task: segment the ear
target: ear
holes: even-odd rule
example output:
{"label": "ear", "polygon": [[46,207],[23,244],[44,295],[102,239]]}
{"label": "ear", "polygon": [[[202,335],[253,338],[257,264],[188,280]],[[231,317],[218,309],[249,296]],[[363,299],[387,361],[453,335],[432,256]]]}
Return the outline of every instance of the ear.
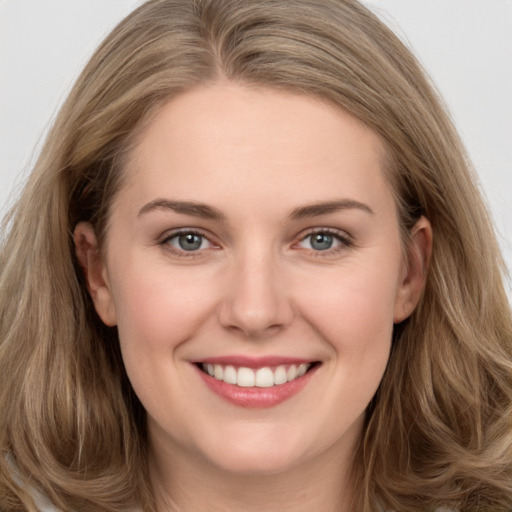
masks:
{"label": "ear", "polygon": [[98,314],[104,323],[109,326],[113,326],[117,324],[114,303],[106,269],[104,262],[99,250],[97,238],[94,229],[90,223],[86,222],[81,222],[75,227],[74,234],[74,241],[77,258],[84,273],[86,284]]}
{"label": "ear", "polygon": [[423,215],[412,228],[408,244],[405,250],[404,268],[396,297],[394,315],[394,322],[398,323],[404,320],[410,316],[418,304],[425,283],[426,275],[432,251],[432,243],[433,237],[431,224]]}

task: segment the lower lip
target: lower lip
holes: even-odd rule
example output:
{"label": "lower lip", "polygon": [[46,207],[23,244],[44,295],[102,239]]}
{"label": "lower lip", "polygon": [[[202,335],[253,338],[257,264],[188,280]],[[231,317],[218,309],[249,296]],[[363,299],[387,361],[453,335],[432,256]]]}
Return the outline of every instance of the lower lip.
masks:
{"label": "lower lip", "polygon": [[225,400],[239,407],[252,408],[267,408],[275,406],[299,393],[307,384],[318,367],[315,367],[302,376],[290,382],[283,384],[265,388],[255,387],[243,387],[226,383],[212,377],[196,367],[196,368],[207,387],[212,391]]}

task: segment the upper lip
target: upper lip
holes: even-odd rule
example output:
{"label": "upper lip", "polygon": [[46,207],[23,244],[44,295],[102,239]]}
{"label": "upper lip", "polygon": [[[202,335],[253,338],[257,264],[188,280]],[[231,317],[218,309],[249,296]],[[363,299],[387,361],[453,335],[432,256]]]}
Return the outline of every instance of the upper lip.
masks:
{"label": "upper lip", "polygon": [[203,359],[194,361],[195,364],[214,364],[226,366],[230,365],[236,367],[245,367],[255,369],[265,367],[271,367],[283,365],[297,365],[316,362],[314,359],[307,359],[294,357],[278,356],[265,356],[255,357],[239,355],[227,355],[223,356],[210,357]]}

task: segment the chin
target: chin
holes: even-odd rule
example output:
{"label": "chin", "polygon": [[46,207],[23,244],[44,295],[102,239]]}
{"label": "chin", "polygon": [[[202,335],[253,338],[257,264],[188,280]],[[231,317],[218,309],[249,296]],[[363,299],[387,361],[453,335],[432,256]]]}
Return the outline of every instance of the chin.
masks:
{"label": "chin", "polygon": [[292,439],[285,439],[281,436],[263,438],[259,436],[246,436],[242,439],[232,436],[229,443],[225,441],[216,445],[214,450],[205,450],[203,453],[211,464],[227,472],[250,476],[261,476],[279,473],[286,471],[301,463],[307,456],[304,443],[299,443]]}
{"label": "chin", "polygon": [[221,460],[212,461],[218,468],[226,472],[248,477],[262,477],[286,472],[301,464],[297,457],[283,454],[269,453],[266,449],[262,452],[258,453],[249,453],[242,451],[237,454],[232,454],[235,456],[226,457]]}

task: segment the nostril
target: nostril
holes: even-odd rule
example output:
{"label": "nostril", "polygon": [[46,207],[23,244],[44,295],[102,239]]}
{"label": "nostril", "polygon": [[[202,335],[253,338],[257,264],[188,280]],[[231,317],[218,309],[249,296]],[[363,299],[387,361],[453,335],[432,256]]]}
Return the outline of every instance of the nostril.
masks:
{"label": "nostril", "polygon": [[258,326],[253,323],[251,324],[247,323],[244,325],[237,325],[233,324],[223,326],[230,332],[237,335],[241,335],[250,340],[259,340],[263,338],[271,337],[277,334],[282,331],[285,326],[284,325],[275,323],[267,326],[267,325]]}
{"label": "nostril", "polygon": [[[222,326],[232,332],[240,332],[249,337],[258,338],[275,334],[290,324],[294,316],[293,309],[286,295],[277,290],[274,279],[267,278],[263,275],[252,273],[250,277],[241,275],[234,289],[230,290],[220,305],[218,312],[218,319]],[[263,285],[262,281],[269,281]]]}

